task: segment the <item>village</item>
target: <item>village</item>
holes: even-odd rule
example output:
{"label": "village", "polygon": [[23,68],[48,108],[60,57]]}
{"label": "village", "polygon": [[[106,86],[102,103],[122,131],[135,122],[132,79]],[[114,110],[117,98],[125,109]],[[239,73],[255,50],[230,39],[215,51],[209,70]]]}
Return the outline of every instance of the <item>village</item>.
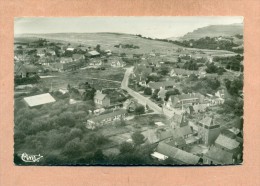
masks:
{"label": "village", "polygon": [[92,164],[106,162],[117,164],[133,165],[144,162],[153,165],[197,165],[238,164],[242,162],[243,136],[243,90],[239,83],[243,76],[243,56],[234,52],[215,50],[207,50],[175,46],[164,52],[152,48],[146,52],[141,52],[142,46],[130,43],[117,43],[109,47],[100,43],[93,45],[77,42],[60,41],[38,37],[32,38],[25,38],[15,40],[14,50],[15,112],[15,152],[17,156],[26,150],[26,152],[46,154],[45,164],[54,161],[72,164]]}

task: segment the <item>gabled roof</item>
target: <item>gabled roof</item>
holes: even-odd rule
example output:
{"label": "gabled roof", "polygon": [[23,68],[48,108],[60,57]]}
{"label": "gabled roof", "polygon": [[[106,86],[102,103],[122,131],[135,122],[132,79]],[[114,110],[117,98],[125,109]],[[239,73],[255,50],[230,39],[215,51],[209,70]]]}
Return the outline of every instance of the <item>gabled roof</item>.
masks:
{"label": "gabled roof", "polygon": [[100,53],[96,51],[91,51],[87,53],[91,55],[94,56],[101,54]]}
{"label": "gabled roof", "polygon": [[212,126],[214,125],[213,120],[213,118],[207,116],[200,121],[198,122],[200,123],[204,125],[205,126],[209,126],[207,127]]}
{"label": "gabled roof", "polygon": [[196,112],[204,110],[209,106],[206,104],[198,104],[193,106],[193,110]]}
{"label": "gabled roof", "polygon": [[76,60],[83,59],[84,57],[84,55],[80,54],[74,54],[73,53],[72,58]]}
{"label": "gabled roof", "polygon": [[160,87],[174,86],[176,83],[175,81],[166,81],[162,82],[150,82],[149,81],[148,86],[154,89],[160,89]]}
{"label": "gabled roof", "polygon": [[60,61],[68,62],[72,62],[74,60],[70,57],[62,57],[61,56]]}
{"label": "gabled roof", "polygon": [[74,48],[68,47],[70,48],[65,49],[69,51],[74,51]]}
{"label": "gabled roof", "polygon": [[103,92],[97,91],[95,94],[94,99],[102,100],[108,95],[101,93]]}
{"label": "gabled roof", "polygon": [[55,102],[56,100],[48,93],[44,93],[46,94],[43,94],[27,97],[24,98],[25,102],[31,107],[37,106],[45,104]]}
{"label": "gabled roof", "polygon": [[186,142],[184,138],[180,137],[175,137],[177,138],[173,138],[169,143],[166,143],[172,146],[176,146],[174,147],[178,146],[179,147],[187,145],[186,144]]}
{"label": "gabled roof", "polygon": [[172,122],[174,122],[180,124],[183,120],[183,114],[177,114],[175,113],[170,120]]}
{"label": "gabled roof", "polygon": [[216,161],[222,164],[233,164],[233,154],[223,150],[214,146],[212,147],[211,147],[207,153],[206,152],[204,156]]}
{"label": "gabled roof", "polygon": [[222,134],[220,134],[217,139],[216,138],[215,144],[217,144],[230,150],[237,149],[235,148],[239,147],[240,143],[238,142],[234,139],[232,139]]}
{"label": "gabled roof", "polygon": [[94,122],[98,122],[108,118],[111,118],[115,116],[121,115],[126,113],[126,110],[125,109],[121,109],[119,110],[105,114],[101,115],[98,116],[90,119],[89,120]]}
{"label": "gabled roof", "polygon": [[182,150],[172,146],[163,142],[160,142],[158,146],[156,151],[173,159],[178,161],[180,164],[184,164],[191,165],[198,164],[200,157],[197,156]]}
{"label": "gabled roof", "polygon": [[173,136],[176,137],[184,137],[184,136],[192,134],[193,132],[190,126],[188,125],[186,125],[186,126],[178,128],[173,131]]}
{"label": "gabled roof", "polygon": [[188,75],[195,74],[199,74],[199,72],[197,71],[187,70],[179,68],[175,68],[174,70],[173,68],[174,73],[178,74],[179,75]]}
{"label": "gabled roof", "polygon": [[37,67],[33,65],[22,65],[23,68],[28,72],[37,72]]}

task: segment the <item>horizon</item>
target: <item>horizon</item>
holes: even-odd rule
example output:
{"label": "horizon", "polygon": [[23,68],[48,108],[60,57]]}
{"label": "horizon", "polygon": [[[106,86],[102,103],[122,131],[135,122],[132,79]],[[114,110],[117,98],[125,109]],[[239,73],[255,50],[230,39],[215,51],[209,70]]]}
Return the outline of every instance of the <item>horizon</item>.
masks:
{"label": "horizon", "polygon": [[188,33],[200,28],[212,25],[222,25],[243,24],[243,17],[236,16],[236,17],[227,16],[207,17],[172,17],[166,16],[168,17],[68,17],[64,18],[50,17],[31,17],[15,18],[14,23],[14,36],[30,34],[58,34],[73,33],[77,34],[94,33],[111,33],[126,34],[137,35],[139,34],[145,37],[150,37],[154,39],[156,38],[161,39],[165,39],[173,37],[181,37]]}

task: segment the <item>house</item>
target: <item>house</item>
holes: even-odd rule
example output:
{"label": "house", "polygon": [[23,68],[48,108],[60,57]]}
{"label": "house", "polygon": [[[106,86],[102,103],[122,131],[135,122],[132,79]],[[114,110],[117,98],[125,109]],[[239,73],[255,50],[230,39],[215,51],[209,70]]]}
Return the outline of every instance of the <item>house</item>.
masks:
{"label": "house", "polygon": [[225,99],[217,96],[215,95],[207,94],[206,97],[205,101],[211,106],[220,105],[224,103],[225,101]]}
{"label": "house", "polygon": [[187,70],[179,68],[175,68],[170,71],[170,76],[172,77],[177,76],[181,77],[185,76],[189,77],[191,74],[198,75],[199,75],[199,72],[197,71]]}
{"label": "house", "polygon": [[27,104],[29,107],[33,107],[42,105],[55,102],[56,100],[48,93],[44,93],[46,94],[34,95],[36,96],[25,97],[24,100]]}
{"label": "house", "polygon": [[102,93],[102,91],[97,90],[94,97],[94,102],[97,106],[106,107],[110,106],[110,99],[107,95]]}
{"label": "house", "polygon": [[66,51],[70,52],[74,52],[75,48],[69,47],[65,49],[67,50]]}
{"label": "house", "polygon": [[232,138],[229,136],[223,135],[225,134],[220,134],[217,138],[215,142],[215,146],[222,149],[223,150],[233,153],[234,153],[238,152],[240,145],[240,143],[235,139],[237,138]]}
{"label": "house", "polygon": [[196,104],[203,103],[204,99],[204,96],[199,93],[190,93],[188,94],[174,95],[170,96],[167,102],[166,103],[166,107],[169,109],[178,108],[182,108],[183,110],[184,106],[186,108],[189,106],[195,105]]}
{"label": "house", "polygon": [[56,69],[61,72],[62,71],[69,71],[78,69],[82,67],[83,65],[84,67],[84,62],[79,61],[75,62],[71,63],[72,62],[66,63],[52,63],[51,66],[55,69]]}
{"label": "house", "polygon": [[124,120],[125,118],[126,113],[127,113],[125,109],[121,109],[119,110],[105,114],[100,115],[92,118],[87,121],[86,128],[90,129],[94,129],[98,127],[104,126],[104,125],[112,123],[119,120]]}
{"label": "house", "polygon": [[37,51],[36,55],[40,57],[44,57],[46,52],[45,48],[38,48]]}
{"label": "house", "polygon": [[102,65],[102,61],[100,60],[90,60],[89,65],[89,66],[94,67],[100,67]]}
{"label": "house", "polygon": [[92,57],[96,57],[100,56],[100,53],[94,50],[93,51],[89,51],[87,54],[87,56]]}
{"label": "house", "polygon": [[138,103],[136,100],[132,99],[127,99],[123,104],[123,108],[131,112],[133,112],[139,104]]}
{"label": "house", "polygon": [[73,62],[73,59],[70,57],[61,57],[60,59],[60,63],[69,63]]}
{"label": "house", "polygon": [[226,92],[223,88],[222,90],[218,90],[215,94],[215,96],[217,96],[219,98],[225,99],[227,93]]}
{"label": "house", "polygon": [[213,144],[219,135],[220,133],[220,125],[214,121],[214,118],[206,116],[202,120],[197,123],[198,127],[198,136],[202,138],[201,139],[204,144],[209,146]]}
{"label": "house", "polygon": [[86,57],[82,54],[73,54],[72,57],[73,61],[78,61],[86,59],[84,58]]}
{"label": "house", "polygon": [[135,67],[133,71],[133,76],[136,80],[138,82],[144,82],[146,81],[148,76],[152,73],[152,68],[144,66],[141,66],[135,65]]}
{"label": "house", "polygon": [[166,96],[167,90],[166,90],[163,88],[161,88],[158,93],[158,98],[162,99],[160,100],[165,100]]}
{"label": "house", "polygon": [[176,84],[176,82],[174,81],[166,81],[162,82],[150,82],[147,84],[147,88],[148,87],[152,89],[152,93],[153,92],[157,89],[167,89],[174,88]]}
{"label": "house", "polygon": [[23,78],[32,77],[36,75],[37,75],[38,71],[38,68],[37,67],[33,65],[28,65],[23,64],[19,65],[15,70],[16,72],[16,76],[19,77]]}
{"label": "house", "polygon": [[146,143],[153,144],[159,142],[159,140],[160,140],[156,134],[156,129],[149,129],[144,131],[143,130],[142,135],[144,135]]}
{"label": "house", "polygon": [[46,53],[52,56],[55,56],[56,54],[57,53],[53,50],[50,49],[46,50]]}
{"label": "house", "polygon": [[184,114],[176,114],[176,113],[169,119],[171,127],[174,129],[183,127],[187,125],[188,125],[188,120],[187,122],[186,115]]}
{"label": "house", "polygon": [[112,61],[111,64],[112,67],[124,67],[125,65],[125,63],[121,61]]}
{"label": "house", "polygon": [[[171,159],[179,165],[195,165],[200,163],[201,162],[201,158],[193,154],[187,152],[175,147],[163,142],[160,142],[157,147],[155,152],[156,152],[164,156],[160,156],[166,159],[169,158]],[[158,157],[152,156],[156,158]]]}
{"label": "house", "polygon": [[172,129],[172,134],[173,138],[177,138],[182,137],[180,138],[186,139],[192,136],[193,134],[192,128],[188,125],[178,128],[177,128],[173,130]]}
{"label": "house", "polygon": [[221,149],[214,146],[212,146],[203,156],[203,162],[204,164],[217,165],[229,164],[233,164],[235,163],[235,159],[233,158],[233,154],[224,150]]}
{"label": "house", "polygon": [[193,113],[196,113],[194,114],[198,113],[205,112],[208,107],[208,104],[196,104],[198,105],[194,105],[192,106],[193,110]]}

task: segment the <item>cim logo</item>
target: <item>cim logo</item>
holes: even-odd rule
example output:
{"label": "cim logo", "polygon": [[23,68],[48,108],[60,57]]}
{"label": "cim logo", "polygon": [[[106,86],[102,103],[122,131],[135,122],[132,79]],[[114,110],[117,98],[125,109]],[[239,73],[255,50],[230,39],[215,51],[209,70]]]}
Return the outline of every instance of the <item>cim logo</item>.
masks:
{"label": "cim logo", "polygon": [[40,155],[28,155],[27,153],[23,153],[21,156],[21,159],[25,162],[39,162],[41,158],[42,158],[44,157],[39,154]]}

